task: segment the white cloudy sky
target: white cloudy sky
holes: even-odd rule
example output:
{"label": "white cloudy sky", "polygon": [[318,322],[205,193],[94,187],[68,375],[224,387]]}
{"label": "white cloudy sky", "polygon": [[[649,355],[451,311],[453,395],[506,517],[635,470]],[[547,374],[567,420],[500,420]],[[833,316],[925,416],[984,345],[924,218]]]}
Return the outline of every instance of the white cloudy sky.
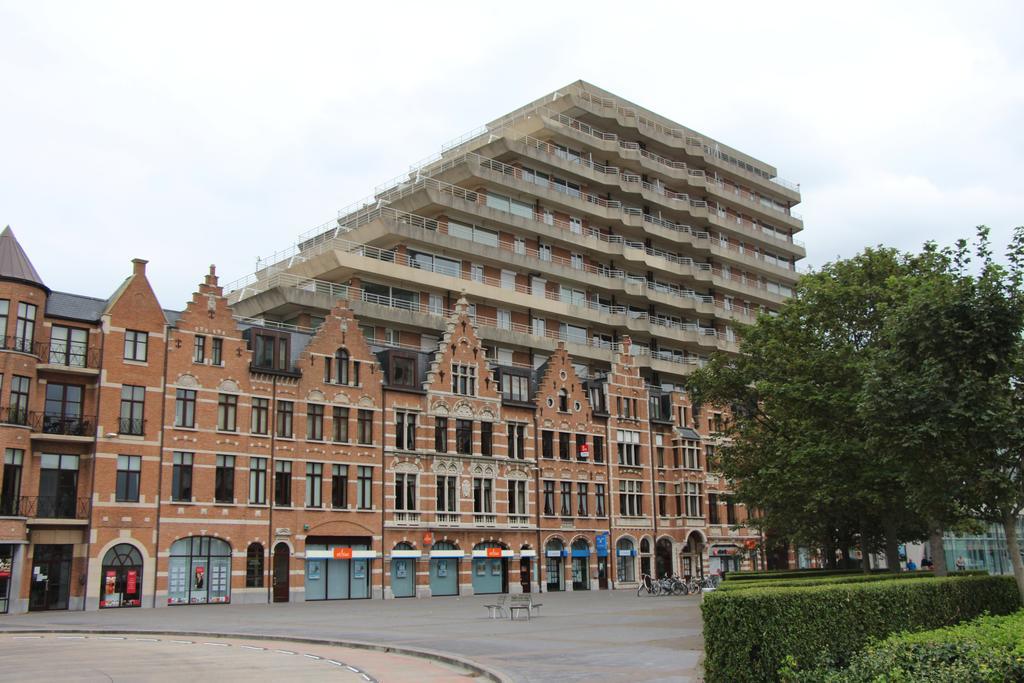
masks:
{"label": "white cloudy sky", "polygon": [[48,285],[56,289],[106,297],[130,270],[130,257],[150,258],[150,276],[165,307],[181,307],[211,262],[227,281],[253,270],[256,256],[273,252],[460,134],[580,77],[775,165],[781,176],[801,183],[810,265],[853,254],[865,245],[884,243],[913,250],[928,238],[949,242],[986,222],[1002,243],[1012,226],[1024,223],[1024,4],[1017,2],[750,3],[642,2],[389,3],[129,2],[0,2],[0,225],[10,223]]}

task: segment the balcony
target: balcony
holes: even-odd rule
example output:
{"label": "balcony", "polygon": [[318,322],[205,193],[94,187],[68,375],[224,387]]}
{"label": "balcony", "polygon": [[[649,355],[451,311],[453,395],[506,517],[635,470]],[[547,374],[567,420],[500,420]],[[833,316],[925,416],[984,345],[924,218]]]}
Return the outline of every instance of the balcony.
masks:
{"label": "balcony", "polygon": [[42,342],[37,343],[35,353],[42,361],[39,368],[45,370],[96,375],[100,366],[101,356],[98,348],[79,343],[52,340],[48,343]]}
{"label": "balcony", "polygon": [[143,436],[145,433],[145,426],[146,422],[144,419],[132,418],[119,418],[118,423],[118,433],[122,435]]}
{"label": "balcony", "polygon": [[29,426],[29,412],[27,408],[15,406],[7,406],[5,407],[0,407],[0,423],[10,425],[25,426]]}
{"label": "balcony", "polygon": [[496,525],[496,515],[492,514],[482,514],[478,513],[474,515],[474,525],[479,526],[492,527]]}
{"label": "balcony", "polygon": [[14,351],[39,356],[39,345],[30,338],[15,336],[0,337],[1,349]]}
{"label": "balcony", "polygon": [[528,515],[509,515],[508,519],[510,527],[521,528],[530,526],[530,521]]}
{"label": "balcony", "polygon": [[436,520],[436,524],[439,526],[458,526],[461,522],[461,513],[453,513],[439,512],[435,514]]}
{"label": "balcony", "polygon": [[421,512],[397,511],[393,513],[392,522],[397,525],[404,526],[420,526]]}
{"label": "balcony", "polygon": [[90,512],[90,499],[86,497],[79,497],[62,495],[52,496],[22,496],[16,499],[0,501],[0,516],[9,516],[24,517],[37,520],[87,520]]}
{"label": "balcony", "polygon": [[95,428],[92,420],[75,416],[53,415],[35,412],[30,412],[28,421],[32,432],[31,438],[35,440],[58,441],[91,441],[95,435]]}

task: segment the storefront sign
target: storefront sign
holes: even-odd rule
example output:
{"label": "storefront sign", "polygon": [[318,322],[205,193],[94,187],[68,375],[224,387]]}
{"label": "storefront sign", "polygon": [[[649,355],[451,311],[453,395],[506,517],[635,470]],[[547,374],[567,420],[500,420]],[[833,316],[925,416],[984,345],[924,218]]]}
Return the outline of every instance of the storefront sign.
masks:
{"label": "storefront sign", "polygon": [[754,539],[747,539],[744,543],[744,547],[749,550],[754,550],[757,546],[757,541]]}
{"label": "storefront sign", "polygon": [[350,548],[333,548],[333,558],[341,560],[348,560],[352,559],[353,555],[353,550]]}
{"label": "storefront sign", "polygon": [[587,459],[589,455],[590,450],[589,448],[589,444],[583,442],[578,449],[578,459]]}
{"label": "storefront sign", "polygon": [[429,546],[433,544],[433,536],[432,532],[426,531],[428,532],[424,532],[423,539],[423,546]]}
{"label": "storefront sign", "polygon": [[536,550],[530,549],[522,549],[520,552],[520,556],[524,558],[529,558],[538,556]]}
{"label": "storefront sign", "polygon": [[595,543],[596,555],[599,557],[606,557],[608,554],[608,546],[609,536],[608,532],[601,532],[595,536]]}
{"label": "storefront sign", "polygon": [[126,589],[126,593],[133,594],[137,592],[137,570],[128,570],[127,574]]}
{"label": "storefront sign", "polygon": [[493,558],[498,558],[502,557],[502,548],[486,548],[486,557]]}

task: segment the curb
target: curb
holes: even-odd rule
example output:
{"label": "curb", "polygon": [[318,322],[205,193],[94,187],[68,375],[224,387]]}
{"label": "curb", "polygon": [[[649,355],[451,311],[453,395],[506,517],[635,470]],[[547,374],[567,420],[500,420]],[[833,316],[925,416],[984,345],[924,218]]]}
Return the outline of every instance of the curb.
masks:
{"label": "curb", "polygon": [[104,635],[116,634],[176,636],[216,638],[234,638],[267,641],[287,642],[342,647],[415,657],[429,660],[466,669],[479,678],[497,683],[513,683],[511,678],[499,671],[487,668],[475,662],[458,656],[432,650],[403,647],[360,641],[338,640],[256,634],[207,632],[202,631],[148,630],[76,628],[5,629],[0,629],[0,634],[47,634],[74,633]]}

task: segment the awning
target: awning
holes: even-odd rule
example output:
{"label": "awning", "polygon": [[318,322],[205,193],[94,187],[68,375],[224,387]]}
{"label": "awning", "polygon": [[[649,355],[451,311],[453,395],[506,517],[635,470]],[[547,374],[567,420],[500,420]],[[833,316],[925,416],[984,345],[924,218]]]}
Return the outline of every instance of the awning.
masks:
{"label": "awning", "polygon": [[371,550],[354,550],[346,548],[334,548],[325,550],[307,550],[305,554],[306,559],[340,559],[344,560],[351,559],[374,559],[378,557],[377,551]]}
{"label": "awning", "polygon": [[390,554],[391,558],[399,559],[412,558],[420,558],[422,555],[422,551],[418,550],[393,550]]}
{"label": "awning", "polygon": [[[472,550],[472,558],[485,558],[489,557],[494,558],[511,558],[515,556],[514,551],[501,549],[484,549],[480,550]],[[494,553],[495,550],[499,551],[498,553]]]}
{"label": "awning", "polygon": [[457,549],[453,550],[430,550],[430,558],[461,558],[465,557],[465,552],[462,550]]}
{"label": "awning", "polygon": [[589,549],[572,549],[571,554],[572,557],[589,557],[590,553]]}

